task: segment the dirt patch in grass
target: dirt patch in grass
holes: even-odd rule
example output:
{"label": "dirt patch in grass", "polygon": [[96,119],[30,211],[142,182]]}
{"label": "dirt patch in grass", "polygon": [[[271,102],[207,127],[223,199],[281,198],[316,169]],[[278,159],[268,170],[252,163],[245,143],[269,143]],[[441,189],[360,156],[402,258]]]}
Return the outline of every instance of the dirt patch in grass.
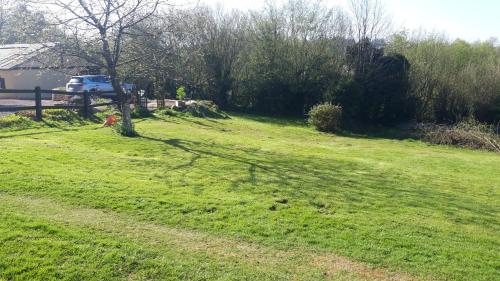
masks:
{"label": "dirt patch in grass", "polygon": [[329,254],[328,255],[322,254],[324,255],[311,255],[312,260],[311,264],[316,267],[324,269],[326,275],[334,275],[338,272],[342,272],[342,271],[355,273],[361,276],[366,280],[389,280],[398,281],[419,280],[409,275],[402,273],[391,273],[383,269],[374,268],[358,262],[355,262],[346,258]]}

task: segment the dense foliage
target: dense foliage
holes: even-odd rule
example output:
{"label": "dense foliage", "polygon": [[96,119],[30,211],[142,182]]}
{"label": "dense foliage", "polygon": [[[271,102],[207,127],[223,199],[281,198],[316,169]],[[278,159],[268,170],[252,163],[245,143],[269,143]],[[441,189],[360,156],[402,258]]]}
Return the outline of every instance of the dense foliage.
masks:
{"label": "dense foliage", "polygon": [[[262,11],[228,13],[201,7],[175,11],[162,15],[160,19],[143,24],[140,34],[129,41],[131,58],[142,56],[130,69],[141,70],[144,75],[135,76],[142,82],[154,84],[156,95],[175,97],[175,89],[184,85],[189,97],[209,99],[217,103],[219,107],[266,113],[304,116],[315,104],[327,102],[342,105],[346,119],[364,123],[393,124],[411,120],[430,122],[452,123],[472,117],[484,122],[495,123],[500,119],[500,52],[493,42],[469,43],[462,41],[453,42],[431,35],[415,38],[402,34],[386,36],[387,40],[377,39],[379,35],[359,33],[359,23],[353,12],[327,8],[319,2],[292,0],[282,6],[268,5]],[[151,40],[137,40],[149,32]],[[369,29],[376,23],[368,23]]]}
{"label": "dense foliage", "polygon": [[[176,98],[176,89],[185,89],[186,98],[213,100],[221,109],[227,109],[286,115],[305,116],[313,106],[324,102],[342,105],[345,119],[359,123],[394,124],[411,120],[442,123],[456,123],[462,120],[474,119],[496,125],[500,120],[500,49],[495,41],[469,43],[461,40],[451,41],[442,36],[428,34],[413,36],[406,33],[387,34],[386,16],[377,0],[354,1],[350,10],[329,7],[320,1],[290,0],[282,4],[267,4],[263,9],[247,12],[212,9],[203,6],[161,9],[154,17],[142,22],[127,34],[122,48],[124,53],[123,63],[118,67],[122,78],[135,83],[145,90],[150,97],[163,98]],[[47,26],[47,21],[34,7],[30,8],[22,3],[1,13],[0,38],[4,43],[46,41],[58,36],[56,32]],[[27,30],[32,30],[38,37],[29,37]],[[12,21],[11,18],[23,18],[23,21]]]}
{"label": "dense foliage", "polygon": [[484,122],[497,123],[500,119],[500,48],[496,47],[494,41],[486,42],[480,42],[471,44],[461,40],[457,40],[451,43],[439,36],[429,36],[422,38],[412,38],[404,34],[397,34],[388,42],[387,51],[404,54],[412,66],[410,73],[411,94],[417,99],[417,116],[419,120],[452,123],[472,117]]}

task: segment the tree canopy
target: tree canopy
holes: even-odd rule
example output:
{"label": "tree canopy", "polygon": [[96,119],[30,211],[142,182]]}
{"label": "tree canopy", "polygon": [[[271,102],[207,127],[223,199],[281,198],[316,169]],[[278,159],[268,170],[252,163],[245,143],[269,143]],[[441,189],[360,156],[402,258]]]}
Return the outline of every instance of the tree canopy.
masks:
{"label": "tree canopy", "polygon": [[[496,124],[500,119],[500,49],[495,41],[470,43],[460,40],[450,41],[444,36],[429,34],[412,35],[407,32],[392,32],[390,18],[379,0],[352,0],[350,9],[332,8],[320,1],[290,0],[282,4],[268,3],[263,9],[246,12],[201,6],[191,7],[166,6],[161,9],[136,10],[130,18],[132,25],[126,24],[126,32],[112,25],[110,30],[105,32],[111,56],[103,57],[102,35],[99,29],[76,34],[56,27],[54,18],[48,18],[35,7],[22,2],[0,10],[0,42],[5,43],[48,41],[72,42],[81,55],[96,57],[104,72],[134,83],[150,90],[151,95],[160,98],[175,97],[177,88],[184,87],[187,97],[212,100],[225,109],[251,111],[264,113],[303,116],[315,105],[323,102],[341,105],[345,117],[356,122],[390,124],[412,120],[431,122],[452,123],[471,118]],[[145,8],[157,3],[151,0],[140,0]],[[56,1],[60,3],[79,3],[74,1]]]}

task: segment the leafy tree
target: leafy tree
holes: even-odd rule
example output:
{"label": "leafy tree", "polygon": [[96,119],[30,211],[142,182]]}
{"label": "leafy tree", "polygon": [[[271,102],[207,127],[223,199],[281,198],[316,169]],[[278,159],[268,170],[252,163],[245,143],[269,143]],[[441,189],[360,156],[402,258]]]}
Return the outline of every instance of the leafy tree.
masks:
{"label": "leafy tree", "polygon": [[237,65],[237,86],[235,95],[241,105],[262,112],[278,114],[286,114],[303,115],[314,105],[322,101],[324,96],[341,75],[344,55],[346,24],[344,15],[322,6],[320,2],[290,1],[281,8],[270,4],[260,13],[252,15],[253,27],[249,40],[250,45],[240,56]]}
{"label": "leafy tree", "polygon": [[372,64],[366,82],[365,87],[366,95],[363,100],[363,105],[364,117],[371,121],[388,124],[408,120],[414,117],[415,109],[415,101],[410,97],[409,88],[409,75],[410,65],[407,59],[401,54],[393,54],[395,55],[382,56]]}
{"label": "leafy tree", "polygon": [[25,0],[21,1],[8,1],[4,0],[0,2],[0,44],[29,43],[42,43],[55,41],[62,36],[62,32],[49,23],[44,12],[30,5],[30,1]]}
{"label": "leafy tree", "polygon": [[181,84],[196,98],[213,100],[221,107],[268,113],[303,116],[314,105],[326,102],[342,105],[344,116],[364,123],[368,122],[390,124],[414,118],[420,121],[443,122],[451,123],[470,118],[493,123],[500,119],[500,72],[500,50],[493,42],[469,43],[459,40],[450,43],[444,36],[435,35],[412,37],[402,32],[387,38],[391,23],[380,0],[352,0],[349,11],[327,8],[319,1],[290,0],[281,5],[270,3],[262,10],[247,12],[230,12],[202,7],[166,10],[132,28],[124,41],[124,58],[128,63],[120,68],[120,76],[136,79],[144,85],[151,85],[159,100],[168,95],[175,98],[176,90]]}
{"label": "leafy tree", "polygon": [[347,53],[347,61],[353,73],[353,78],[342,84],[338,91],[334,96],[334,100],[340,104],[346,109],[346,113],[352,118],[359,121],[378,123],[390,123],[407,120],[414,116],[415,101],[409,95],[409,73],[410,65],[407,59],[401,54],[394,54],[385,56],[382,48],[377,48],[367,38],[349,47]]}
{"label": "leafy tree", "polygon": [[424,121],[434,121],[448,123],[454,123],[465,119],[474,118],[484,122],[495,123],[500,119],[499,101],[500,97],[500,50],[491,42],[486,42],[470,44],[461,40],[450,42],[441,36],[432,35],[426,35],[418,37],[410,37],[405,34],[396,34],[390,41],[387,48],[390,53],[402,53],[407,57],[412,67],[410,73],[410,81],[411,93],[418,101],[417,118]]}
{"label": "leafy tree", "polygon": [[184,100],[185,96],[186,98],[186,93],[185,88],[181,86],[181,87],[178,88],[176,93],[177,95],[177,99],[180,100]]}

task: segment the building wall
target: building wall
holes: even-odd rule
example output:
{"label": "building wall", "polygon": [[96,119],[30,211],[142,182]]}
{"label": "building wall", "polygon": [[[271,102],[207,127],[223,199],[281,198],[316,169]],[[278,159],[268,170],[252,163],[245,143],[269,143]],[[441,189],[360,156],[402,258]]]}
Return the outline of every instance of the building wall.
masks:
{"label": "building wall", "polygon": [[[33,89],[38,86],[42,89],[50,90],[59,87],[63,87],[70,80],[70,75],[56,70],[22,69],[18,70],[0,70],[0,77],[4,78],[6,89]],[[33,94],[0,94],[0,99],[11,99],[15,98],[20,99],[33,99]],[[51,94],[43,94],[41,98],[47,99],[51,98]]]}

